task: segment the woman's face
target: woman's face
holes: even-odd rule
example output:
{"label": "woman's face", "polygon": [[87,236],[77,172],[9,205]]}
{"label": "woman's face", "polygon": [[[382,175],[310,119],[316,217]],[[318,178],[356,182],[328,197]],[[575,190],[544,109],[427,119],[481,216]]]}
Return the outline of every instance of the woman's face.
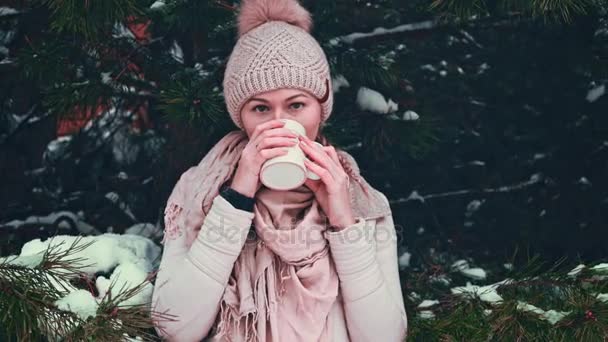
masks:
{"label": "woman's face", "polygon": [[303,90],[292,88],[283,88],[258,94],[247,101],[244,105],[241,111],[241,120],[247,135],[250,138],[256,126],[262,123],[275,119],[291,119],[297,121],[305,128],[307,137],[312,140],[316,140],[321,120],[321,114],[322,110],[319,101],[311,94]]}

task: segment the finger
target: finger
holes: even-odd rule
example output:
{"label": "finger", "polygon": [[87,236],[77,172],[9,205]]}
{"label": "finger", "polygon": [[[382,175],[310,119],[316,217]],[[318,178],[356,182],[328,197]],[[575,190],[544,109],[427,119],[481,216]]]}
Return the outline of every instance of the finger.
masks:
{"label": "finger", "polygon": [[288,153],[288,149],[281,147],[278,147],[274,148],[264,149],[259,151],[259,155],[264,159],[264,161],[268,159],[283,155]]}
{"label": "finger", "polygon": [[326,169],[309,160],[305,159],[304,162],[306,166],[306,167],[319,176],[327,188],[330,188],[334,186],[335,181],[330,172]]}
{"label": "finger", "polygon": [[340,169],[341,170],[339,174],[340,174],[343,178],[348,185],[350,181],[350,178],[348,174],[344,168],[343,167],[336,150],[333,146],[324,146],[324,147],[332,159]]}
{"label": "finger", "polygon": [[340,161],[337,153],[334,147],[332,146],[324,146],[324,149],[336,164],[341,166],[341,162]]}
{"label": "finger", "polygon": [[279,137],[296,138],[299,136],[298,135],[289,129],[281,127],[277,128],[271,128],[266,130],[258,135],[255,139],[251,139],[252,143],[252,144],[260,146],[258,145],[265,139],[271,137]]}
{"label": "finger", "polygon": [[250,138],[251,141],[255,140],[261,133],[268,129],[280,127],[283,127],[286,123],[277,119],[274,120],[271,120],[258,125],[257,125],[252,134]]}
{"label": "finger", "polygon": [[338,170],[337,166],[325,151],[320,147],[308,142],[307,138],[303,138],[304,142],[300,145],[303,151],[308,155],[309,155],[311,160],[319,164],[319,165],[333,174],[337,174]]}
{"label": "finger", "polygon": [[259,150],[260,150],[272,147],[288,146],[289,147],[295,146],[298,142],[297,138],[279,137],[266,137],[258,143],[257,148]]}
{"label": "finger", "polygon": [[314,180],[309,178],[306,178],[304,185],[310,189],[313,193],[317,192],[317,191],[322,183],[318,180]]}

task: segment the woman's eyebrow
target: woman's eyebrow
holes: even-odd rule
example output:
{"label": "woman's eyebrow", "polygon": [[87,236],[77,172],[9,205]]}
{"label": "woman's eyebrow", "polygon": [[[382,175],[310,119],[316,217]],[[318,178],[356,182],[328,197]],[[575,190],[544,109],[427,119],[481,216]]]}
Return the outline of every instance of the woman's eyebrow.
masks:
{"label": "woman's eyebrow", "polygon": [[[297,97],[302,96],[308,97],[307,95],[303,93],[300,93],[289,97],[284,101],[288,101],[292,99]],[[259,98],[250,98],[248,102],[254,101],[258,101],[266,103],[270,102],[266,100],[267,99]]]}

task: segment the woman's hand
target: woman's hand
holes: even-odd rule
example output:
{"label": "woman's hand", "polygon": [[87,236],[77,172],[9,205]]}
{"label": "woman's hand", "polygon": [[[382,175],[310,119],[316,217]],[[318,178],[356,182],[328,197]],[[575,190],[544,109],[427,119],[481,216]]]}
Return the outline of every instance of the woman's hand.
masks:
{"label": "woman's hand", "polygon": [[343,168],[340,162],[336,151],[333,146],[326,146],[320,147],[313,143],[308,137],[302,136],[300,146],[304,152],[311,161],[304,160],[307,168],[318,175],[322,179],[318,180],[307,179],[304,184],[313,191],[318,202],[330,221],[330,225],[338,229],[342,229],[352,224],[356,223],[350,203],[349,178],[346,172]]}
{"label": "woman's hand", "polygon": [[289,151],[283,147],[296,146],[298,135],[286,128],[283,128],[285,122],[275,119],[259,124],[254,130],[241,154],[234,177],[230,185],[231,188],[240,193],[249,197],[254,197],[261,186],[259,178],[261,167],[266,160],[285,154]]}

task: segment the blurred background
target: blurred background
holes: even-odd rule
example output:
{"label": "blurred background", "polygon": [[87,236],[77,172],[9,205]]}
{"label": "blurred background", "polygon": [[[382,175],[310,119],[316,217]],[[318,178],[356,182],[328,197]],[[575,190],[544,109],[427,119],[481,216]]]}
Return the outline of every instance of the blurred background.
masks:
{"label": "blurred background", "polygon": [[[314,17],[313,35],[319,40],[331,63],[335,105],[324,132],[332,144],[353,154],[367,182],[389,197],[399,239],[399,259],[413,340],[472,340],[492,333],[494,339],[550,337],[540,324],[497,333],[491,323],[481,325],[487,315],[475,316],[475,330],[448,326],[455,321],[454,286],[488,283],[510,277],[552,276],[556,266],[603,265],[608,247],[608,6],[605,0],[431,0],[323,1],[301,0]],[[181,173],[198,162],[225,133],[237,129],[229,119],[221,93],[224,66],[236,40],[235,18],[239,1],[140,0],[42,1],[0,1],[0,256],[18,255],[26,242],[59,234],[93,236],[107,233],[140,235],[159,244],[163,234],[163,209],[169,194]],[[596,339],[608,337],[608,308],[603,301],[591,302],[571,298],[576,310],[567,310],[565,298],[526,299],[540,307],[586,314],[579,327],[570,321],[563,340]],[[502,292],[504,298],[517,298],[519,289]],[[489,309],[483,299],[474,314]],[[605,286],[604,277],[595,278],[594,286]]]}

